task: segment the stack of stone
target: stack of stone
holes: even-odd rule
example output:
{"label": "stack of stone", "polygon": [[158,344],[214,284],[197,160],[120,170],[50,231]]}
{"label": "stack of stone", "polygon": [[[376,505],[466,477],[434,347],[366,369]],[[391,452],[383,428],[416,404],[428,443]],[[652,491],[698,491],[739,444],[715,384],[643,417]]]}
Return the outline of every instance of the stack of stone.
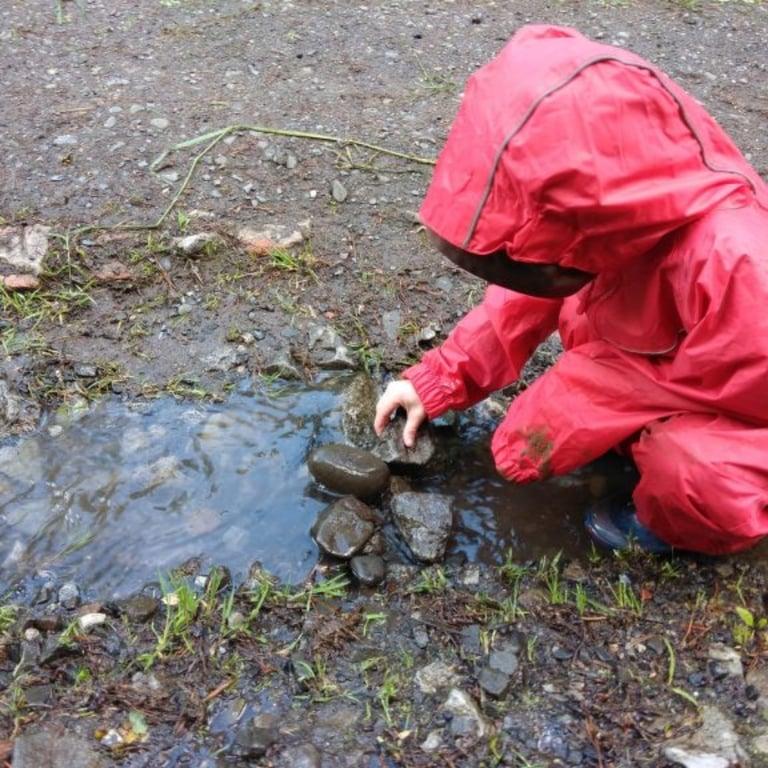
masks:
{"label": "stack of stone", "polygon": [[313,478],[326,489],[341,496],[320,513],[312,529],[312,533],[321,550],[328,555],[349,562],[352,573],[359,582],[366,585],[376,585],[384,579],[386,571],[384,558],[386,543],[381,529],[385,521],[381,501],[390,494],[392,519],[400,536],[416,560],[427,563],[437,562],[444,556],[453,521],[452,498],[444,495],[413,492],[405,479],[392,475],[391,469],[426,464],[434,455],[434,443],[430,434],[421,435],[415,447],[407,450],[402,443],[402,421],[396,420],[385,432],[380,442],[369,451],[355,446],[343,444],[329,444],[316,449],[309,458],[308,466]]}

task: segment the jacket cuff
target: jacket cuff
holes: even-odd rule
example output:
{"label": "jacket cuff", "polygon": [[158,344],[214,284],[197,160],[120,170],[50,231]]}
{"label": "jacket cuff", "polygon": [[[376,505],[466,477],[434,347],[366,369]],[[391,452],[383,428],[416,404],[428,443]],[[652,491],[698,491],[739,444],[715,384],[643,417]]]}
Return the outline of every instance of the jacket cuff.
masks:
{"label": "jacket cuff", "polygon": [[421,362],[403,371],[402,377],[412,383],[425,409],[429,420],[433,420],[452,408],[456,406],[454,387],[444,379],[434,374],[427,364]]}

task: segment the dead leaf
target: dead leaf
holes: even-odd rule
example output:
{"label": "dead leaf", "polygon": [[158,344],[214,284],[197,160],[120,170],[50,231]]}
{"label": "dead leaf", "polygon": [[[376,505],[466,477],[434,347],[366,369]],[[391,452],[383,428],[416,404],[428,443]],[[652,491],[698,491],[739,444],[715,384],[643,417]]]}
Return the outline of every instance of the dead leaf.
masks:
{"label": "dead leaf", "polygon": [[134,279],[133,274],[120,261],[114,260],[105,264],[99,271],[94,274],[94,279],[100,283],[106,283],[130,281]]}

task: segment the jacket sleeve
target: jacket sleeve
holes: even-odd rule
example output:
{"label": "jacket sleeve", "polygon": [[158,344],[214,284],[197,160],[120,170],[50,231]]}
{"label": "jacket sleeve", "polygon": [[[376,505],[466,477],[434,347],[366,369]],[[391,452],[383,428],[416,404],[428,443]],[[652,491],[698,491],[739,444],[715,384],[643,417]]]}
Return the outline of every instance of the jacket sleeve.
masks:
{"label": "jacket sleeve", "polygon": [[543,299],[522,295],[497,286],[490,286],[487,290],[483,302],[463,318],[440,347],[425,354],[421,362],[405,371],[404,377],[412,382],[430,419],[435,418],[450,409],[460,410],[475,404],[492,392],[507,386],[518,378],[523,366],[537,346],[557,328],[559,313],[563,302],[559,299]]}

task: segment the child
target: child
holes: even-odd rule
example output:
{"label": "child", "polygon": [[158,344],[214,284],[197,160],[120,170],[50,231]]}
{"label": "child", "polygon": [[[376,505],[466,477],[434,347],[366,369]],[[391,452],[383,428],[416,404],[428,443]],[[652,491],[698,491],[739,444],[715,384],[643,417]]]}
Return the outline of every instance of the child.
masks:
{"label": "child", "polygon": [[558,327],[566,351],[555,365],[514,401],[491,443],[498,470],[512,482],[529,482],[572,471],[615,447],[627,449],[641,474],[631,502],[614,500],[593,506],[586,519],[589,532],[603,544],[621,549],[632,539],[654,553],[676,548],[715,554],[739,551],[754,545],[768,530],[768,188],[703,107],[659,70],[630,52],[593,42],[568,28],[534,26],[523,28],[492,61],[471,77],[421,210],[421,218],[440,250],[456,264],[491,283],[481,304],[462,320],[444,343],[387,388],[378,404],[375,425],[379,433],[398,406],[407,410],[406,444],[413,444],[419,424],[450,409],[464,409],[514,381],[535,347]]}

